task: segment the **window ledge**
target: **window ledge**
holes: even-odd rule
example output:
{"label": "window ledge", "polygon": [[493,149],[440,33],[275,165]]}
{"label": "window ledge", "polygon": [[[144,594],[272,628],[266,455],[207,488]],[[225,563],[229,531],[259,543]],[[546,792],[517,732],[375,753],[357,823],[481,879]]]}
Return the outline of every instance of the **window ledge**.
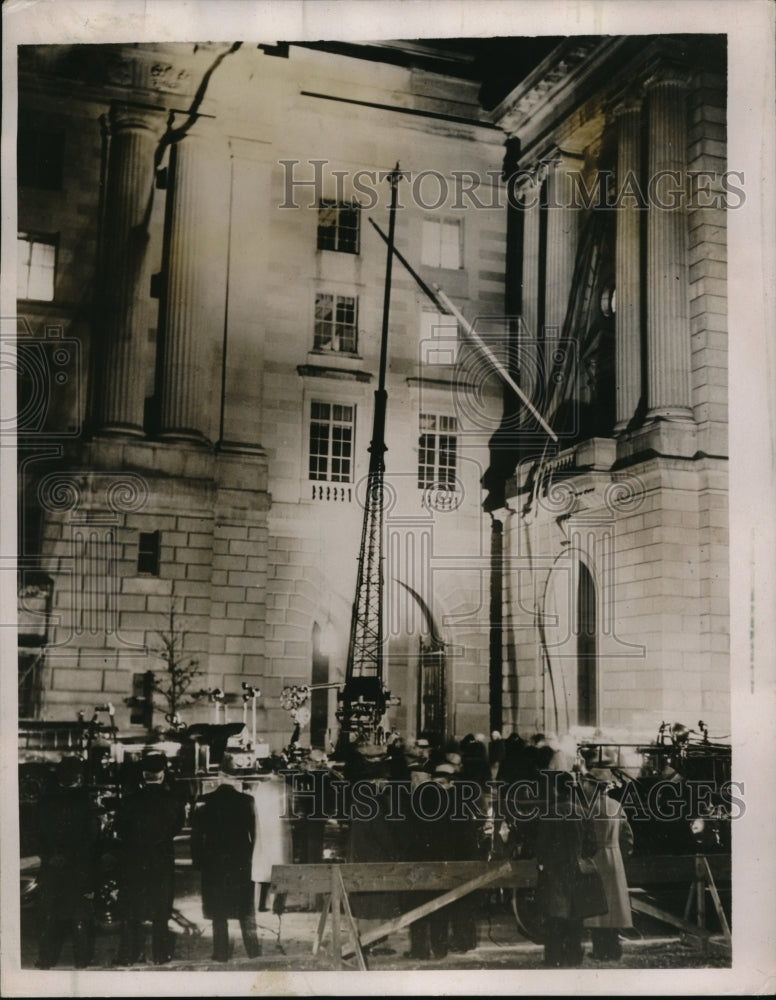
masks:
{"label": "window ledge", "polygon": [[307,377],[320,377],[333,379],[357,381],[366,383],[371,382],[373,377],[371,373],[359,370],[355,370],[333,366],[312,364],[306,364],[297,366],[297,371],[300,376]]}
{"label": "window ledge", "polygon": [[314,365],[319,363],[333,367],[345,369],[355,369],[363,366],[363,360],[362,356],[356,353],[345,351],[339,351],[322,348],[313,348],[307,352],[307,362]]}
{"label": "window ledge", "polygon": [[351,258],[360,256],[360,249],[356,250],[351,250],[338,248],[322,247],[317,247],[316,252],[320,254],[335,254]]}
{"label": "window ledge", "polygon": [[449,388],[454,387],[461,390],[470,390],[475,391],[478,387],[473,383],[460,381],[456,376],[456,370],[454,366],[445,366],[449,373],[449,377],[408,376],[406,379],[406,384],[411,387],[434,386]]}

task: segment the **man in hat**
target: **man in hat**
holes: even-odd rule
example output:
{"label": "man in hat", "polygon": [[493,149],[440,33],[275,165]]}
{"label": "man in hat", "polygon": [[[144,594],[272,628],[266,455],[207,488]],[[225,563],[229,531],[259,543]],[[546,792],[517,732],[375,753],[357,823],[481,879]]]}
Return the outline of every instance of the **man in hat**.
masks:
{"label": "man in hat", "polygon": [[195,808],[192,818],[191,849],[193,864],[201,870],[202,901],[204,918],[212,920],[213,938],[213,961],[224,962],[228,960],[230,947],[228,925],[229,918],[239,919],[245,951],[250,958],[257,957],[262,952],[257,932],[254,904],[255,888],[251,876],[253,854],[256,837],[256,817],[253,797],[242,792],[241,770],[232,754],[225,752],[221,761],[218,787],[202,798]]}
{"label": "man in hat", "polygon": [[122,919],[122,934],[116,964],[133,964],[142,958],[144,940],[143,921],[152,920],[152,959],[155,964],[163,964],[172,958],[172,941],[168,925],[174,902],[174,839],[183,825],[184,811],[180,802],[166,783],[166,758],[162,753],[145,754],[141,762],[143,784],[140,789],[126,798],[116,816],[116,831],[120,843],[119,888],[118,904]]}
{"label": "man in hat", "polygon": [[83,762],[77,757],[64,757],[56,768],[56,789],[40,799],[38,819],[38,841],[41,864],[39,879],[40,893],[40,935],[37,968],[48,969],[57,964],[67,929],[72,928],[75,968],[85,968],[91,960],[94,943],[94,922],[93,905],[96,871],[96,848],[100,825],[96,809],[85,786],[85,771]]}
{"label": "man in hat", "polygon": [[596,840],[596,850],[593,860],[603,883],[608,906],[607,913],[585,919],[585,926],[591,929],[593,959],[601,961],[619,961],[622,952],[619,936],[620,929],[632,927],[632,914],[622,855],[631,855],[633,848],[633,833],[620,803],[606,793],[613,780],[611,769],[615,762],[611,757],[600,754],[583,774],[583,787],[592,806],[593,827]]}
{"label": "man in hat", "polygon": [[597,847],[591,823],[572,799],[573,777],[570,772],[547,770],[542,775],[544,798],[540,814],[534,822],[535,851],[538,870],[537,891],[545,921],[544,964],[553,968],[568,968],[582,965],[583,957],[583,920],[575,892],[580,860],[591,858]]}
{"label": "man in hat", "polygon": [[[350,819],[347,848],[347,860],[354,863],[387,862],[402,860],[402,842],[401,831],[396,822],[389,820],[391,798],[388,785],[392,777],[392,767],[385,745],[360,744],[354,754],[348,771],[351,781]],[[400,915],[400,893],[392,891],[382,892],[352,892],[349,897],[352,913],[359,923],[359,932],[363,933],[387,921]],[[385,951],[385,945],[376,941],[376,949]]]}

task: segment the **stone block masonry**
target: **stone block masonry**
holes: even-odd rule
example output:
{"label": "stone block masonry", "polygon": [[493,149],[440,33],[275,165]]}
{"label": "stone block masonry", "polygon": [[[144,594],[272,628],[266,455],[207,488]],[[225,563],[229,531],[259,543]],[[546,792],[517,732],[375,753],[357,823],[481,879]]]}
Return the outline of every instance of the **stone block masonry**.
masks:
{"label": "stone block masonry", "polygon": [[[45,656],[43,717],[62,718],[81,708],[87,712],[108,698],[115,705],[119,727],[129,726],[129,710],[123,700],[132,694],[134,674],[163,669],[163,638],[174,638],[184,661],[193,661],[201,672],[191,688],[221,687],[245,673],[255,679],[256,647],[263,633],[266,611],[266,567],[246,568],[247,557],[266,549],[266,513],[268,502],[264,489],[238,489],[241,483],[265,482],[262,456],[245,456],[245,463],[260,467],[248,473],[231,459],[200,455],[197,460],[210,474],[208,478],[172,485],[166,449],[136,442],[118,451],[114,441],[90,445],[91,471],[73,478],[73,506],[44,512],[41,557],[53,580],[53,615]],[[115,485],[124,474],[114,471],[130,449],[138,490],[130,509],[117,509]],[[138,562],[140,533],[158,539],[158,564]],[[186,722],[210,717],[208,708],[192,708]]]}

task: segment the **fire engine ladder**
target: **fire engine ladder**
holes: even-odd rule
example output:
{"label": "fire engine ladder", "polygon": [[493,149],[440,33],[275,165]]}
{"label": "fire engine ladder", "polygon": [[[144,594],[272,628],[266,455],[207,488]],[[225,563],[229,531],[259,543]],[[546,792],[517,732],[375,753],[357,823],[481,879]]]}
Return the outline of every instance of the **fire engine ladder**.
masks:
{"label": "fire engine ladder", "polygon": [[378,386],[376,390],[369,466],[364,503],[364,511],[355,596],[352,611],[346,673],[337,714],[340,724],[340,743],[375,741],[388,701],[388,692],[384,689],[383,666],[383,535],[385,504],[384,474],[385,430],[387,403],[386,378],[391,278],[398,184],[401,175],[398,164],[388,177],[391,187],[388,248],[385,282]]}

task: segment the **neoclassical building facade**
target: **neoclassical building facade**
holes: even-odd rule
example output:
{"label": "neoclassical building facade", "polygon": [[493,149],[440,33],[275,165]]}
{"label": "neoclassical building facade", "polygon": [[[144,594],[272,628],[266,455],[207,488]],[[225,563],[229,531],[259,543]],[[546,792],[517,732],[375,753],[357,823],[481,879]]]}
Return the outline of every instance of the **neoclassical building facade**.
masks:
{"label": "neoclassical building facade", "polygon": [[[450,735],[495,728],[565,732],[577,726],[643,728],[679,714],[729,732],[726,470],[725,216],[737,192],[725,163],[725,46],[682,38],[568,38],[515,72],[515,87],[486,101],[471,60],[412,43],[377,46],[202,44],[22,48],[19,55],[19,304],[20,714],[56,720],[110,701],[127,731],[149,722],[138,706],[145,672],[164,670],[165,640],[195,673],[190,690],[227,692],[227,718],[242,718],[244,683],[259,689],[259,729],[275,748],[286,742],[292,725],[279,700],[287,685],[316,683],[306,740],[325,747],[335,732],[336,685],[344,678],[384,301],[389,170],[401,166],[396,245],[427,287],[440,286],[522,388],[529,409],[397,260],[390,297],[385,548],[385,680],[395,698],[388,721],[408,736],[438,722]],[[184,710],[186,721],[212,718],[215,707],[204,697]]]}
{"label": "neoclassical building facade", "polygon": [[514,184],[507,294],[528,327],[515,365],[560,439],[552,443],[521,409],[510,408],[494,443],[486,504],[503,526],[503,712],[520,728],[536,724],[563,731],[575,726],[644,729],[682,715],[694,726],[701,718],[719,734],[729,734],[726,259],[726,211],[742,204],[741,175],[728,173],[725,154],[726,56],[722,40],[608,38],[566,41],[515,89],[494,112],[510,143]]}

